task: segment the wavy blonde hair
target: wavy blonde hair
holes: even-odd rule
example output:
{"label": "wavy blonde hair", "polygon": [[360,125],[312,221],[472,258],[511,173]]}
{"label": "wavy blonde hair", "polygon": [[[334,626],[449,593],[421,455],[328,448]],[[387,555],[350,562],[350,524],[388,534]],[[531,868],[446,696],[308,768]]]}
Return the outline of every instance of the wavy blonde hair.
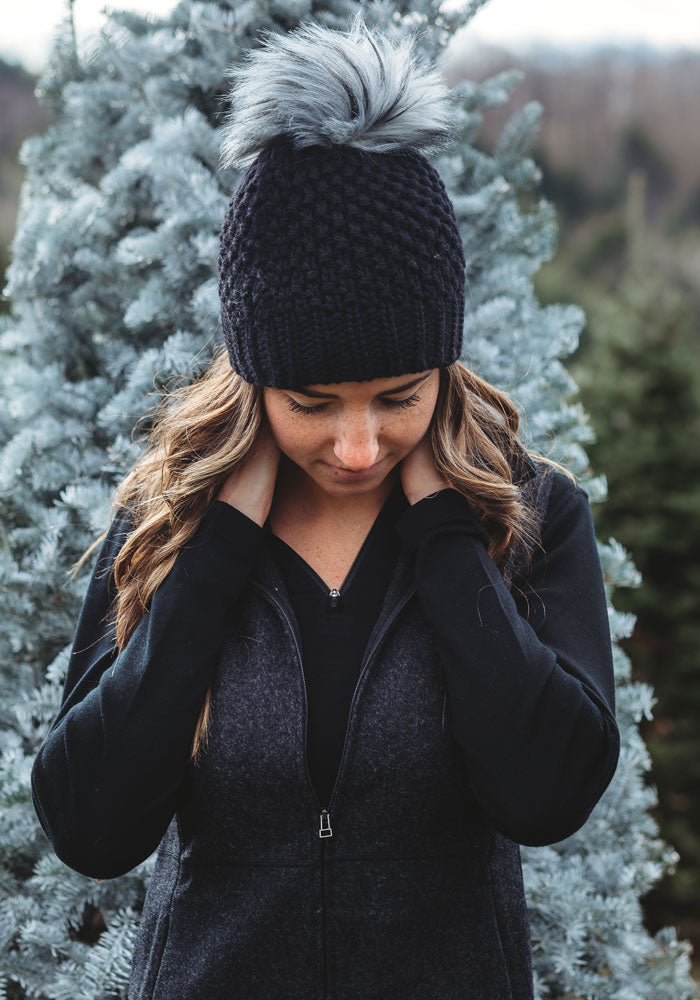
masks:
{"label": "wavy blonde hair", "polygon": [[[129,507],[130,525],[112,568],[116,597],[113,604],[116,646],[121,653],[148,607],[155,590],[168,574],[182,546],[187,543],[233,468],[244,459],[253,445],[264,414],[263,390],[244,381],[231,367],[225,345],[218,345],[202,376],[186,386],[166,391],[156,407],[143,454],[114,492],[110,521],[122,506]],[[501,569],[512,545],[519,544],[531,553],[537,543],[535,515],[513,480],[511,460],[526,451],[517,438],[520,416],[512,399],[457,361],[440,369],[440,388],[431,424],[430,437],[437,470],[470,502],[489,535],[488,554]],[[190,757],[197,764],[208,739],[211,691],[209,687],[199,716]],[[108,528],[95,540],[72,567],[73,577],[108,533]],[[549,458],[530,452],[530,456],[558,468],[576,482],[573,473]]]}

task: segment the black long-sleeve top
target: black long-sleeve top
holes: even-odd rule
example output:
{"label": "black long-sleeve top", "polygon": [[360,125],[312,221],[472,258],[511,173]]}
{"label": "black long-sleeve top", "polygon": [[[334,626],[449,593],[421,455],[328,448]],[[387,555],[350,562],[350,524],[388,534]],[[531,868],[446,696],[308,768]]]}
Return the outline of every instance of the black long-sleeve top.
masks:
{"label": "black long-sleeve top", "polygon": [[467,500],[457,490],[445,489],[410,506],[398,482],[387,499],[344,582],[335,609],[322,579],[282,540],[227,503],[214,501],[158,589],[125,649],[117,657],[113,630],[104,623],[114,592],[110,569],[124,536],[126,511],[116,515],[95,563],[77,625],[60,710],[34,761],[31,778],[35,811],[59,858],[85,875],[106,869],[98,847],[119,817],[120,870],[135,866],[155,850],[174,812],[203,699],[212,680],[232,609],[239,597],[263,544],[270,544],[281,569],[300,628],[309,711],[307,750],[310,776],[322,806],[328,802],[343,747],[348,712],[366,642],[378,614],[400,546],[414,560],[418,600],[436,630],[439,655],[445,671],[453,733],[462,748],[475,796],[503,833],[522,843],[535,845],[558,842],[581,827],[612,778],[619,756],[611,643],[603,581],[587,494],[556,471],[539,549],[523,593],[507,587],[487,551],[488,537]]}

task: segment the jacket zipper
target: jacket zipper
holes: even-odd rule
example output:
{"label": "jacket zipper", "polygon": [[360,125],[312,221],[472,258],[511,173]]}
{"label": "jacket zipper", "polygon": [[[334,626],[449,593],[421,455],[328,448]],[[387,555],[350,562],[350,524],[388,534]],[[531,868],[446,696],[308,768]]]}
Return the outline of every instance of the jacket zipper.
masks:
{"label": "jacket zipper", "polygon": [[[386,621],[369,652],[365,652],[357,682],[354,689],[348,714],[341,757],[327,807],[322,807],[311,780],[308,765],[307,743],[308,697],[301,652],[295,629],[283,606],[274,596],[271,591],[259,584],[251,582],[251,586],[267,597],[278,609],[286,623],[293,638],[304,689],[304,759],[308,785],[311,789],[319,811],[319,822],[318,835],[322,840],[332,836],[331,816],[330,808],[334,801],[340,775],[347,750],[348,737],[352,713],[361,681],[374,655],[394,621],[416,589],[415,583],[407,590]],[[334,587],[328,593],[329,600],[337,600],[341,593]]]}
{"label": "jacket zipper", "polygon": [[[295,629],[283,606],[266,587],[251,582],[252,587],[258,590],[278,608],[292,635],[296,651],[298,665],[301,672],[304,692],[304,761],[308,783],[318,806],[320,822],[318,835],[321,840],[320,849],[323,956],[323,996],[328,995],[327,941],[326,920],[326,889],[325,840],[332,836],[330,808],[334,800],[339,778],[347,750],[348,735],[352,713],[360,683],[375,653],[392,624],[416,588],[414,583],[403,596],[382,628],[371,649],[363,658],[359,676],[354,690],[348,715],[341,757],[327,808],[322,807],[310,778],[308,763],[307,743],[308,697],[301,652]],[[329,591],[329,600],[337,602],[340,596],[339,592],[334,588]]]}
{"label": "jacket zipper", "polygon": [[389,617],[385,622],[371,649],[365,655],[362,662],[360,672],[353,694],[348,714],[342,752],[328,806],[328,818],[330,822],[330,809],[334,802],[338,784],[347,750],[348,738],[352,714],[359,688],[364,675],[369,666],[372,659],[396,618],[417,588],[413,583],[397,604]]}

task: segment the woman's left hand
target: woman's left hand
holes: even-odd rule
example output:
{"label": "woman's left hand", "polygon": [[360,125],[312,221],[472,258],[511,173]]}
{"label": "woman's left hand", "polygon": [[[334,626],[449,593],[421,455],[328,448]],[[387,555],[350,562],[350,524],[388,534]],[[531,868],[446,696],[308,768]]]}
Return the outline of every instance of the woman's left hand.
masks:
{"label": "woman's left hand", "polygon": [[430,441],[430,428],[426,433],[400,463],[400,471],[403,490],[410,504],[413,505],[428,495],[440,490],[451,487],[450,483],[440,475],[436,467]]}

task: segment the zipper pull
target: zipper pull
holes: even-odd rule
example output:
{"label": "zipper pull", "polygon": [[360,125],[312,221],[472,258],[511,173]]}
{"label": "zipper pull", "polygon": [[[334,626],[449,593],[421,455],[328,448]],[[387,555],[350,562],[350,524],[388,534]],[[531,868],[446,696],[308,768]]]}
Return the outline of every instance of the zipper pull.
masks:
{"label": "zipper pull", "polygon": [[337,608],[339,606],[341,595],[339,589],[334,588],[329,591],[328,598],[330,607],[333,609]]}
{"label": "zipper pull", "polygon": [[[327,810],[323,809],[320,815],[321,823],[319,831],[319,837],[328,837],[332,836],[332,830],[330,826],[330,817]],[[324,820],[326,824],[324,827]]]}

